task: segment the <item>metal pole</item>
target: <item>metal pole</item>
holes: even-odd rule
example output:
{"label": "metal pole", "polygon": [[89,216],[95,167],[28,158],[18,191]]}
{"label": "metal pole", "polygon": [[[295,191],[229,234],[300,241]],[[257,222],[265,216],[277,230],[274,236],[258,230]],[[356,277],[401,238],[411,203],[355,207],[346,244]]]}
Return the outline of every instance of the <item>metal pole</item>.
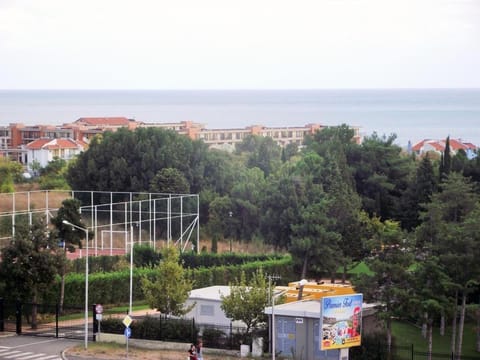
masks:
{"label": "metal pole", "polygon": [[84,231],[86,235],[86,254],[85,277],[85,312],[84,317],[85,315],[84,324],[84,345],[85,349],[88,349],[88,286],[89,264],[89,252],[88,247],[89,237],[88,228],[84,228],[74,224],[66,220],[61,221],[67,225],[71,226],[77,229]]}
{"label": "metal pole", "polygon": [[[129,308],[129,315],[133,314],[132,313],[132,301],[133,295],[132,297],[133,287],[133,252],[134,248],[133,243],[134,239],[133,238],[133,226],[131,223],[131,240],[130,259],[130,289]],[[127,340],[128,342],[128,337]]]}
{"label": "metal pole", "polygon": [[272,360],[275,360],[276,356],[276,351],[275,346],[276,348],[276,344],[275,321],[274,306],[275,300],[273,296],[272,297],[272,305],[271,303],[272,309]]}
{"label": "metal pole", "polygon": [[88,289],[89,261],[89,257],[88,244],[89,238],[87,229],[84,229],[86,234],[86,256],[85,277],[85,328],[85,349],[89,348],[88,347]]}

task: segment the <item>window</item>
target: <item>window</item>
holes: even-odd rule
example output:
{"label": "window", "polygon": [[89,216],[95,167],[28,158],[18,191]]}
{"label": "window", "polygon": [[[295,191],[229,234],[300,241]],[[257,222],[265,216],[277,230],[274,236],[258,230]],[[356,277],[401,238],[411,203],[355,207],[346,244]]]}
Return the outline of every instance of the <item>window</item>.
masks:
{"label": "window", "polygon": [[214,309],[213,305],[201,305],[200,308],[200,315],[203,316],[214,316]]}

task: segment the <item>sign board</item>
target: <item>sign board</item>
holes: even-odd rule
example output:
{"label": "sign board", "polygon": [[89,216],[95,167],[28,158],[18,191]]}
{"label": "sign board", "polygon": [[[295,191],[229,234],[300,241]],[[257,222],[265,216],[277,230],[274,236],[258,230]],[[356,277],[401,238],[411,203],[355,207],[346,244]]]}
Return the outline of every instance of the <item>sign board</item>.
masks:
{"label": "sign board", "polygon": [[361,345],[361,329],[363,294],[348,294],[350,295],[332,296],[322,298],[321,305],[320,344],[320,350],[328,350],[346,348]]}
{"label": "sign board", "polygon": [[102,314],[98,314],[97,312],[96,316],[96,320],[99,321],[101,321],[103,317],[103,315]]}
{"label": "sign board", "polygon": [[102,314],[103,312],[103,306],[101,304],[97,304],[95,307],[95,310],[96,314]]}
{"label": "sign board", "polygon": [[303,324],[303,318],[296,318],[296,324]]}
{"label": "sign board", "polygon": [[126,315],[122,322],[127,328],[129,327],[133,320],[132,319],[129,315]]}
{"label": "sign board", "polygon": [[126,327],[124,331],[124,333],[125,337],[130,338],[131,336],[131,328],[127,327]]}

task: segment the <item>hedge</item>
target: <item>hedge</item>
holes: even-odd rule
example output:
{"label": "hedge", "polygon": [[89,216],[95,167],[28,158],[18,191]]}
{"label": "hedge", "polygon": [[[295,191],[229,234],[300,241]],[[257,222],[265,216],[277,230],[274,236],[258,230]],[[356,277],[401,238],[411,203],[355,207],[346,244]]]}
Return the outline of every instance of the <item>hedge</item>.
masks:
{"label": "hedge", "polygon": [[[291,256],[287,255],[280,258],[249,262],[236,265],[227,265],[211,267],[203,267],[192,269],[186,269],[186,276],[194,282],[194,289],[216,285],[227,285],[235,279],[240,277],[241,272],[244,271],[248,279],[257,269],[262,268],[265,274],[274,274],[282,277],[282,284],[293,280],[293,262]],[[128,303],[130,298],[130,269],[120,271],[104,273],[95,273],[89,274],[89,302],[116,305]],[[83,304],[85,285],[85,279],[84,274],[72,273],[65,276],[65,293],[64,304],[75,306]],[[151,279],[155,278],[156,270],[149,268],[133,268],[132,296],[135,301],[144,301],[144,295],[141,288],[141,278],[146,276]],[[51,289],[44,300],[49,303],[57,303],[60,286],[60,278]]]}

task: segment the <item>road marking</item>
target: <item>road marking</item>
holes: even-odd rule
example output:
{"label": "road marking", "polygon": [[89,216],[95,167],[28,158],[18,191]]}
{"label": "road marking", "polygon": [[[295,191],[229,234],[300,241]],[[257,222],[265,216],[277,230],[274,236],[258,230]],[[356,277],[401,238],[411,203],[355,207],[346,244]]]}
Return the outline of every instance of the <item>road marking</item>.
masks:
{"label": "road marking", "polygon": [[16,358],[22,356],[34,354],[33,352],[19,352],[19,354],[17,354],[3,357],[6,359],[11,359]]}
{"label": "road marking", "polygon": [[14,354],[21,353],[21,351],[15,351],[17,350],[12,351],[9,349],[5,350],[0,351],[0,356],[10,355]]}
{"label": "road marking", "polygon": [[62,358],[58,355],[49,355],[42,353],[37,354],[30,352],[24,352],[16,350],[11,350],[11,348],[4,348],[0,350],[0,359],[4,359],[25,360],[61,360]]}

